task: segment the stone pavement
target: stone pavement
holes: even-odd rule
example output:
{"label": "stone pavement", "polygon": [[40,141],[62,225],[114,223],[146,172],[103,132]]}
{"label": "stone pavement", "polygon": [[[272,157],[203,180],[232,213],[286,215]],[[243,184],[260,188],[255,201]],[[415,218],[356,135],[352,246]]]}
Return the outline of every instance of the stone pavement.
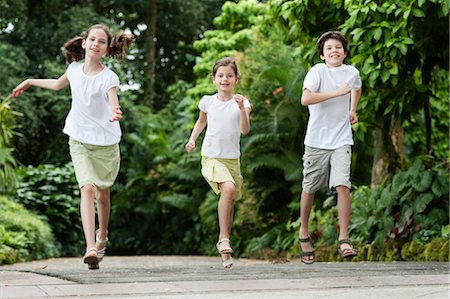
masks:
{"label": "stone pavement", "polygon": [[280,264],[273,264],[267,261],[243,259],[235,260],[234,269],[230,271],[223,270],[218,257],[184,256],[107,256],[101,264],[101,270],[88,270],[86,265],[82,263],[81,258],[59,258],[0,266],[0,299],[13,298],[28,298],[32,299],[45,298],[87,298],[91,299],[104,298],[159,298],[163,299],[174,298],[231,298],[256,299],[323,298],[393,298],[397,299],[418,298],[445,299],[449,298],[449,264],[436,262],[395,262],[391,263],[367,262],[316,263],[312,265],[304,265],[298,260]]}

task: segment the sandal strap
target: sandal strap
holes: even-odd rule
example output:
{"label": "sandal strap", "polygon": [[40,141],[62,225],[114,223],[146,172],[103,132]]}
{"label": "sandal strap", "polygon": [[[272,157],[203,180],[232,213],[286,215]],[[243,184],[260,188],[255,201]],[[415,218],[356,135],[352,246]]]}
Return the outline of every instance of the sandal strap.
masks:
{"label": "sandal strap", "polygon": [[93,248],[87,249],[85,253],[85,256],[89,253],[93,251],[97,254],[97,250],[94,246]]}
{"label": "sandal strap", "polygon": [[[98,236],[99,236],[99,229],[97,229],[96,232],[96,243],[102,244],[106,244],[109,240],[107,236],[105,240],[100,240]],[[106,235],[108,235],[108,231],[107,230]]]}
{"label": "sandal strap", "polygon": [[352,245],[351,244],[351,239],[341,239],[343,240],[339,240],[339,245],[346,244]]}
{"label": "sandal strap", "polygon": [[311,238],[309,235],[305,238],[300,238],[299,236],[299,241],[302,243],[306,243],[311,242]]}
{"label": "sandal strap", "polygon": [[301,250],[300,255],[303,256],[315,257],[315,251],[310,251],[304,252],[306,251],[302,251]]}
{"label": "sandal strap", "polygon": [[[233,251],[231,247],[231,243],[229,239],[230,238],[222,238],[217,242],[216,247],[219,253],[232,253]],[[229,245],[227,246],[222,246],[220,245],[224,242],[228,242]]]}
{"label": "sandal strap", "polygon": [[225,269],[231,269],[231,267],[233,264],[233,260],[230,256],[230,258],[224,261],[222,261],[222,264]]}

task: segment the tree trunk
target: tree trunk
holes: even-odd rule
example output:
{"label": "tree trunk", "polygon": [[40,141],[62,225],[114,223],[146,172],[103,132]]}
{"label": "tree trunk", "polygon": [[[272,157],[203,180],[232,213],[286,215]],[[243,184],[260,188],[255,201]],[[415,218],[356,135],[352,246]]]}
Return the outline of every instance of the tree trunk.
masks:
{"label": "tree trunk", "polygon": [[146,39],[148,44],[148,48],[146,54],[146,73],[144,85],[144,105],[151,107],[153,103],[154,95],[155,69],[156,38],[157,14],[157,0],[150,0],[150,13],[149,18],[147,21],[147,26]]}
{"label": "tree trunk", "polygon": [[371,184],[372,188],[382,182],[384,178],[391,174],[394,174],[400,170],[404,151],[403,142],[403,128],[396,122],[394,116],[384,118],[381,127],[376,129],[375,142],[374,146],[375,150],[372,169]]}
{"label": "tree trunk", "polygon": [[[432,148],[432,125],[430,111],[430,103],[429,94],[428,92],[423,100],[423,106],[425,125],[426,147],[427,154],[434,156]],[[432,59],[426,57],[422,70],[422,84],[426,86],[430,86],[431,78],[431,72],[433,67],[434,67]]]}

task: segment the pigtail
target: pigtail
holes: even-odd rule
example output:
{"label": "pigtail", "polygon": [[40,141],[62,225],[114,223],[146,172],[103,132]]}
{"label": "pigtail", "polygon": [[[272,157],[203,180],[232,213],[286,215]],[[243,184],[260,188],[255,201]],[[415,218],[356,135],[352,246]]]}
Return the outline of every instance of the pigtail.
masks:
{"label": "pigtail", "polygon": [[84,38],[80,36],[76,36],[78,37],[73,38],[64,44],[64,54],[67,65],[74,61],[79,61],[85,58],[85,52],[82,46],[82,42]]}
{"label": "pigtail", "polygon": [[128,48],[134,40],[134,35],[130,34],[129,34],[117,33],[111,42],[111,44],[109,50],[108,56],[118,60],[122,59],[125,53],[126,48]]}

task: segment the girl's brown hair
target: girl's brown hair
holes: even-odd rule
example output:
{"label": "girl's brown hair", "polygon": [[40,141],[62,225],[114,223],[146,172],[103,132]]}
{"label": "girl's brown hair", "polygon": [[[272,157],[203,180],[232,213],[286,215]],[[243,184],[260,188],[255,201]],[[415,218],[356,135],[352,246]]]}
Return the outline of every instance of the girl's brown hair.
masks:
{"label": "girl's brown hair", "polygon": [[214,77],[219,67],[226,66],[230,66],[234,71],[236,78],[238,75],[238,71],[236,63],[234,59],[230,57],[225,57],[220,59],[214,64],[212,72],[212,76]]}
{"label": "girl's brown hair", "polygon": [[107,44],[108,46],[108,51],[107,56],[117,59],[121,60],[125,53],[125,49],[129,47],[134,40],[134,35],[128,34],[118,33],[113,37],[109,29],[106,25],[102,24],[95,24],[89,28],[86,32],[84,32],[79,36],[73,38],[64,44],[64,54],[66,63],[70,63],[74,61],[79,61],[85,58],[85,51],[82,47],[82,41],[86,39],[89,35],[90,31],[94,29],[99,29],[103,30],[106,34],[108,38]]}

